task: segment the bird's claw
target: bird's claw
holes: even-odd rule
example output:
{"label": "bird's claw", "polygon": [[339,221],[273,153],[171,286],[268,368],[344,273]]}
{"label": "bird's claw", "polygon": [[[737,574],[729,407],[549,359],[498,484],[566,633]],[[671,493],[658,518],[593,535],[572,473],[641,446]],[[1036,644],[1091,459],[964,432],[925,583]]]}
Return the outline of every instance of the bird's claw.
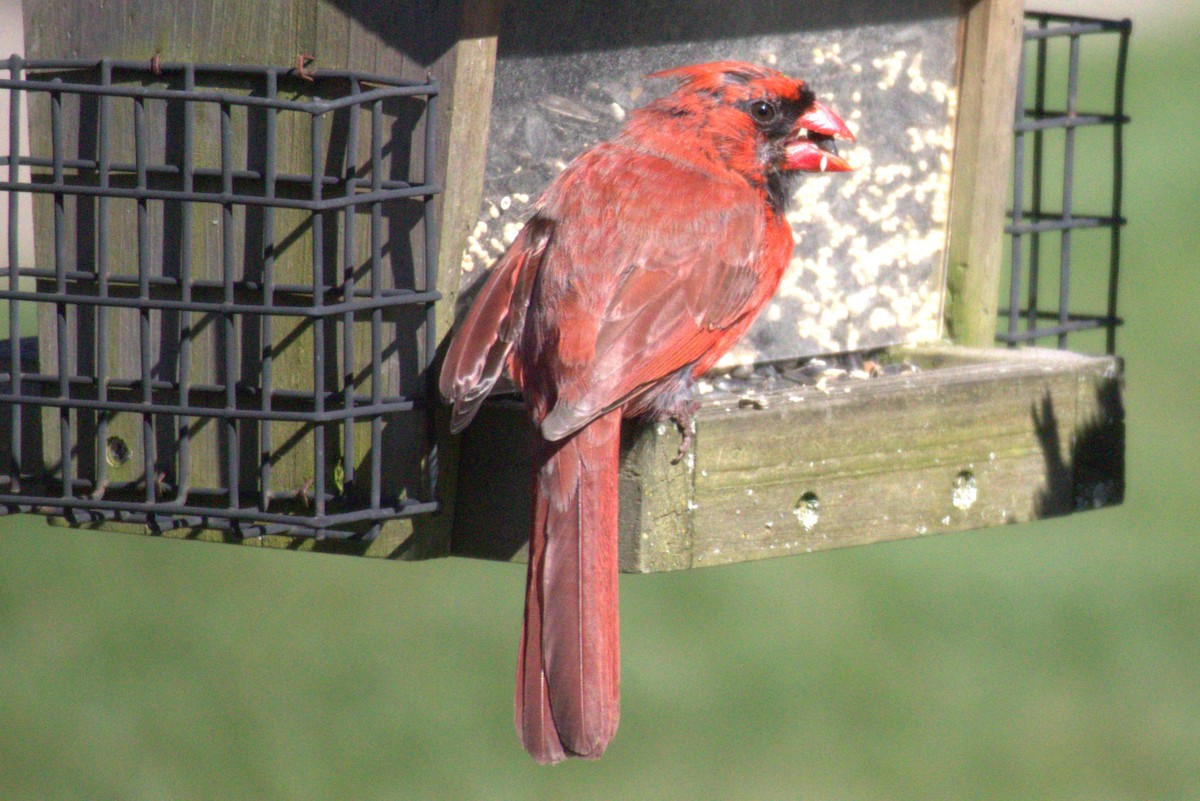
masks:
{"label": "bird's claw", "polygon": [[681,428],[682,438],[676,456],[669,462],[673,465],[679,464],[690,450],[694,439],[694,435],[690,426],[685,426],[676,420],[675,422]]}
{"label": "bird's claw", "polygon": [[695,432],[695,414],[699,407],[697,401],[689,400],[671,414],[670,418],[680,430],[682,437],[676,456],[670,461],[672,465],[680,463],[690,450],[694,442]]}

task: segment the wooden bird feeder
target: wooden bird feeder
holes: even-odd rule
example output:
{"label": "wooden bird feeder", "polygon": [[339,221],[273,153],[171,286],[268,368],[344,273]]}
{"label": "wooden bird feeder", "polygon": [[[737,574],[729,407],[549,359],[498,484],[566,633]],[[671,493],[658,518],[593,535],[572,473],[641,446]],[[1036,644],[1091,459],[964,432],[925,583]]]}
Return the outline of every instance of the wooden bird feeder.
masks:
{"label": "wooden bird feeder", "polygon": [[[54,513],[61,522],[171,536],[397,558],[453,555],[521,559],[528,530],[530,427],[519,400],[494,397],[461,438],[451,438],[428,396],[434,353],[489,264],[508,244],[538,193],[575,153],[615,132],[628,111],[669,88],[641,81],[642,75],[673,65],[721,59],[765,62],[804,78],[857,130],[859,143],[844,154],[859,168],[851,177],[817,176],[802,183],[792,221],[798,234],[795,262],[779,297],[723,367],[736,377],[708,381],[689,458],[672,465],[680,434],[672,425],[626,425],[621,480],[621,567],[634,573],[673,570],[1032,520],[1121,502],[1123,483],[1122,375],[1119,359],[1057,350],[994,348],[1004,257],[1024,19],[1021,0],[921,3],[719,3],[708,0],[561,4],[476,0],[415,8],[395,5],[213,2],[206,11],[148,0],[90,10],[87,36],[53,3],[25,1],[27,59],[134,59],[231,64],[293,64],[303,52],[317,61],[280,78],[294,92],[311,70],[318,96],[337,103],[321,73],[361,90],[356,76],[390,74],[434,85],[420,105],[387,117],[429,171],[411,180],[398,161],[360,161],[349,137],[293,130],[272,176],[293,171],[346,194],[427,185],[420,211],[392,213],[378,229],[363,215],[297,201],[265,238],[233,216],[239,260],[278,255],[275,279],[304,311],[269,309],[275,328],[238,329],[229,316],[263,317],[264,280],[236,271],[223,296],[219,231],[206,239],[201,219],[186,247],[213,271],[203,291],[229,304],[192,317],[215,330],[190,360],[223,359],[221,343],[241,342],[240,364],[185,378],[175,360],[143,398],[156,406],[109,415],[106,442],[72,446],[61,421],[79,431],[88,406],[0,416],[0,439],[18,430],[38,449],[0,467],[0,507]],[[191,455],[178,453],[181,385],[189,381],[245,410],[187,434]],[[80,485],[67,504],[20,502],[34,463],[70,463]],[[807,359],[866,352],[878,377],[790,381]],[[122,486],[140,498],[133,511],[89,515],[109,493],[88,463],[117,476],[127,457],[106,450],[115,434],[133,450]],[[59,364],[54,271],[41,270],[39,368]],[[50,194],[34,203],[37,260],[63,255]],[[298,398],[293,422],[249,409],[273,393],[251,361],[264,352],[273,360],[275,395]],[[411,318],[411,331],[371,323],[388,294],[417,293],[431,305],[383,319]],[[173,485],[188,458],[194,484],[211,484],[211,519]],[[263,177],[247,147],[239,167],[211,173],[239,185]],[[319,251],[347,274],[306,294],[298,287],[325,268]],[[248,111],[221,130],[252,139],[263,134]],[[131,245],[112,258],[138,259],[136,203],[125,210]],[[322,333],[323,305],[361,298]],[[303,163],[319,138],[325,155],[346,152],[345,163]],[[56,132],[32,130],[32,154],[49,153]],[[218,230],[230,186],[208,200]],[[783,366],[766,382],[747,366],[761,361]],[[227,152],[229,147],[200,140],[195,158]],[[14,394],[12,368],[0,365],[0,393]],[[170,300],[182,286],[165,283],[146,296]],[[132,362],[131,404],[143,390]],[[74,368],[84,375],[102,348]],[[65,170],[52,159],[31,169]],[[254,195],[246,209],[274,203]],[[314,389],[312,370],[330,380]]]}

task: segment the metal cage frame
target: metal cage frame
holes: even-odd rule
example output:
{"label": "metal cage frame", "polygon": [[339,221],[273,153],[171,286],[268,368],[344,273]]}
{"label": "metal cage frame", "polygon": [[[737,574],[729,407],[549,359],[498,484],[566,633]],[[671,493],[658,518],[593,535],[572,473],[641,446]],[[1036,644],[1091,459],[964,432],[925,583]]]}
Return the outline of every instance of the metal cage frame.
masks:
{"label": "metal cage frame", "polygon": [[[1122,127],[1131,121],[1124,111],[1126,69],[1131,20],[1108,20],[1031,11],[1025,15],[1024,45],[1036,47],[1033,106],[1026,107],[1027,66],[1022,58],[1018,80],[1013,173],[1013,206],[1006,232],[1011,238],[1011,275],[1007,308],[998,311],[1008,324],[995,338],[1011,346],[1054,337],[1059,348],[1066,348],[1068,334],[1091,329],[1105,328],[1107,354],[1115,354],[1116,330],[1124,321],[1117,315],[1121,230],[1126,221],[1122,215]],[[1076,162],[1075,136],[1077,129],[1095,126],[1112,126],[1112,204],[1107,214],[1079,214],[1075,208],[1074,181]],[[1076,230],[1107,228],[1110,234],[1107,303],[1104,313],[1080,313],[1072,310],[1070,288],[1072,235]],[[1106,34],[1119,36],[1115,70],[1112,112],[1082,112],[1078,107],[1081,37]],[[1046,107],[1048,42],[1057,38],[1069,38],[1065,110]],[[1039,304],[1039,282],[1042,265],[1041,236],[1056,233],[1060,234],[1058,308],[1044,310]],[[1064,130],[1063,183],[1058,212],[1050,210],[1045,203],[1046,177],[1045,138],[1047,131]],[[1027,138],[1032,137],[1030,183],[1025,182]],[[1025,264],[1024,239],[1029,237],[1029,262]]]}
{"label": "metal cage frame", "polygon": [[[8,264],[0,290],[10,318],[0,371],[0,429],[11,441],[0,445],[0,513],[33,512],[63,516],[74,523],[133,522],[155,530],[182,528],[220,529],[244,538],[270,534],[373,539],[387,520],[437,511],[431,366],[436,348],[437,233],[434,215],[437,83],[346,71],[103,60],[25,60],[15,55],[0,64],[11,117],[0,191],[8,194]],[[416,203],[410,214],[423,228],[423,271],[414,268],[412,286],[384,286],[384,261],[398,258],[385,230],[385,207]],[[420,487],[393,489],[385,481],[383,424],[405,415],[424,438],[416,458]],[[311,237],[311,282],[276,282],[276,214],[308,213],[303,235]],[[274,425],[299,425],[311,452],[312,480],[298,491],[273,485]],[[53,254],[39,254],[44,268],[21,267],[19,197],[29,193],[52,205]],[[380,369],[393,343],[385,340],[385,320],[414,319],[415,392],[384,386]],[[312,388],[282,385],[272,372],[281,325],[301,326],[311,347]],[[396,122],[384,114],[387,104],[418,104],[410,141],[423,143],[423,163],[414,156],[409,181],[387,173],[395,154]],[[115,415],[141,417],[139,478],[115,482],[110,467],[123,455],[106,430]],[[95,158],[77,158],[65,150],[64,98],[95,107]],[[136,203],[136,265],[110,265],[110,206]],[[138,370],[131,377],[113,373],[107,346],[115,317],[135,315]],[[200,203],[213,217],[217,274],[193,276],[192,215]],[[94,247],[71,258],[64,240],[68,198],[94,213]],[[309,168],[299,174],[284,173],[278,160],[281,119],[312,146]],[[196,480],[189,445],[202,423],[217,443],[219,480]],[[49,418],[58,431],[58,466],[35,465],[28,433]],[[201,321],[226,347],[213,349],[218,381],[200,382],[193,352]],[[153,246],[165,235],[166,213],[154,205],[171,206],[181,242],[171,270],[154,268]],[[41,306],[42,363],[32,364],[33,349],[19,338],[21,304]],[[22,105],[31,112],[30,126],[49,124],[50,157],[21,154]],[[132,164],[113,161],[113,115],[132,106]],[[258,273],[252,274],[233,242],[252,214],[259,228]],[[255,121],[260,140],[251,159],[247,142],[235,142],[235,118]],[[197,114],[211,126],[201,131],[220,164],[197,165]],[[174,150],[154,140],[160,129],[147,123],[149,103],[170,118],[163,126]],[[355,424],[368,429],[369,464],[359,465]],[[72,345],[84,317],[98,345]],[[238,365],[256,343],[261,366],[250,374]],[[166,328],[175,348],[167,365],[156,361],[168,347]],[[247,451],[257,453],[257,469],[246,471]],[[355,229],[369,229],[369,244],[356,238]],[[31,118],[36,104],[50,119]]]}

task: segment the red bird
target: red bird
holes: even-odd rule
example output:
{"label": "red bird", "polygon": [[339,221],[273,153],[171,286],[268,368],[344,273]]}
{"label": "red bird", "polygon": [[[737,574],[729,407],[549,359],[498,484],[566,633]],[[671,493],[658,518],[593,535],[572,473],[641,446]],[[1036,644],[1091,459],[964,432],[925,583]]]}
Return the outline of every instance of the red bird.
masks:
{"label": "red bird", "polygon": [[805,82],[766,68],[738,62],[718,62],[672,69],[649,76],[678,80],[677,90],[633,112],[621,133],[583,153],[557,177],[534,206],[532,216],[494,268],[450,344],[441,374],[440,391],[453,406],[452,432],[466,427],[506,366],[522,391],[537,433],[526,603],[515,696],[515,723],[526,749],[541,764],[572,757],[599,758],[615,733],[619,715],[618,577],[617,544],[619,434],[622,417],[673,419],[684,431],[683,454],[696,407],[692,385],[740,338],[776,290],[793,252],[793,236],[784,215],[789,175],[799,172],[850,170],[831,140],[855,139],[843,121],[818,101]]}

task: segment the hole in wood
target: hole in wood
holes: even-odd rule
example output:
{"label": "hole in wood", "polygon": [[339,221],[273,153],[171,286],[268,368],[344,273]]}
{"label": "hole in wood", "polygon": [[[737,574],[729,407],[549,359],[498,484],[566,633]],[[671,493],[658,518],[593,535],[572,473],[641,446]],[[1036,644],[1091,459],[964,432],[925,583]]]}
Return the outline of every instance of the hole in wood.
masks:
{"label": "hole in wood", "polygon": [[978,495],[978,489],[976,480],[971,470],[964,470],[957,475],[952,483],[952,493],[951,498],[953,507],[961,511],[967,511],[976,502]]}
{"label": "hole in wood", "polygon": [[812,531],[819,521],[820,513],[820,502],[818,497],[814,492],[808,491],[803,494],[798,501],[793,511],[802,528],[807,532]]}

